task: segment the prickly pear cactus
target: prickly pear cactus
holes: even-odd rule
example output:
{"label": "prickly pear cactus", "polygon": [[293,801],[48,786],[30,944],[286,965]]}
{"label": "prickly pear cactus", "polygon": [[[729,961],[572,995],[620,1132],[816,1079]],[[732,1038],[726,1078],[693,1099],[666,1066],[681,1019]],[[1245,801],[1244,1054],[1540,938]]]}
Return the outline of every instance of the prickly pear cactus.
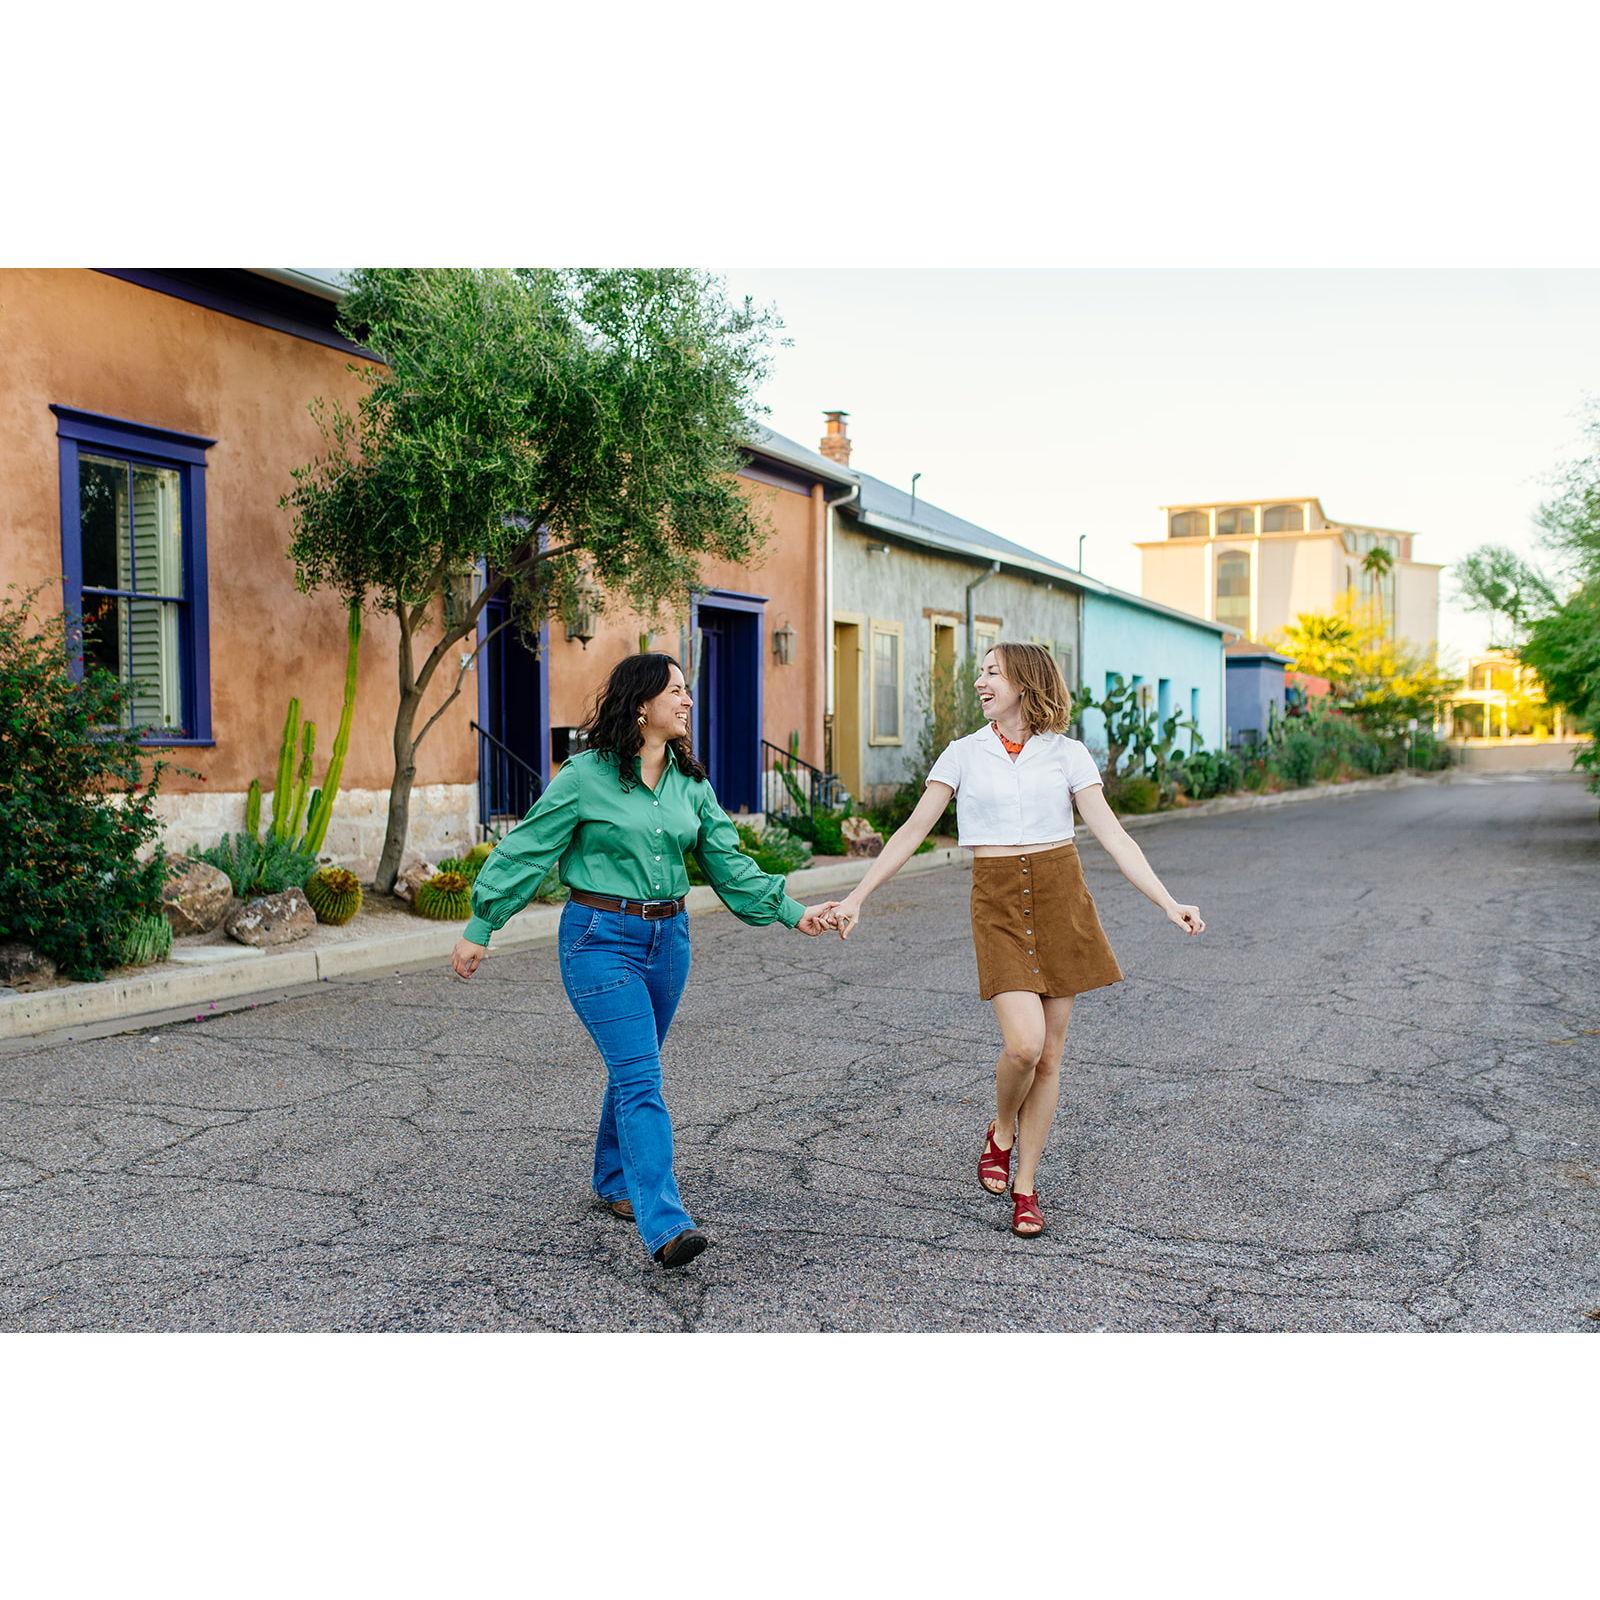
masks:
{"label": "prickly pear cactus", "polygon": [[418,914],[431,920],[464,921],[471,915],[471,883],[459,872],[441,871],[420,886],[414,898],[414,909]]}
{"label": "prickly pear cactus", "polygon": [[352,919],[361,908],[363,897],[362,887],[354,874],[343,868],[329,866],[318,869],[305,882],[304,891],[315,912],[319,922],[336,926],[343,925]]}

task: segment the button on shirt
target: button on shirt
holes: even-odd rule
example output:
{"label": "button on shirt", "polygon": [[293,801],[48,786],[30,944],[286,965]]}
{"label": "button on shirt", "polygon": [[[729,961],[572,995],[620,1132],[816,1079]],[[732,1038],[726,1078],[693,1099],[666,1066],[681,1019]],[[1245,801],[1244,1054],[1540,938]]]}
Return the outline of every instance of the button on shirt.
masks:
{"label": "button on shirt", "polygon": [[472,888],[472,916],[463,931],[464,938],[481,945],[530,901],[549,868],[559,861],[560,879],[567,887],[630,900],[677,899],[690,889],[682,852],[693,849],[708,882],[726,906],[745,922],[757,926],[779,921],[793,929],[805,908],[786,894],[783,876],[765,873],[741,850],[737,829],[717,802],[710,782],[695,780],[680,769],[670,745],[657,790],[644,786],[635,757],[635,783],[625,791],[612,758],[592,750],[569,758],[525,818],[502,839],[484,863]]}
{"label": "button on shirt", "polygon": [[958,841],[962,845],[1031,845],[1065,840],[1074,837],[1072,795],[1103,781],[1085,744],[1062,734],[1032,734],[1014,761],[1005,750],[992,723],[946,746],[927,778],[949,785],[957,794]]}

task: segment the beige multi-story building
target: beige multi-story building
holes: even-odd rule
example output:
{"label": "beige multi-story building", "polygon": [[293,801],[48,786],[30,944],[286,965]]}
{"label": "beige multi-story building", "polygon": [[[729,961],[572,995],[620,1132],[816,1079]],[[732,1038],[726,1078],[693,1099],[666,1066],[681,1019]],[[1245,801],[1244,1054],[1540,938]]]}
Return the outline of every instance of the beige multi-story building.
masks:
{"label": "beige multi-story building", "polygon": [[[1347,592],[1358,604],[1378,602],[1389,635],[1431,653],[1438,639],[1438,593],[1441,564],[1416,561],[1413,556],[1414,533],[1329,520],[1316,496],[1290,499],[1165,506],[1166,538],[1136,542],[1142,554],[1142,592],[1146,598],[1234,627],[1250,639],[1263,640],[1292,624],[1299,613],[1331,613]],[[1387,549],[1394,566],[1377,582],[1361,563],[1372,548]]]}

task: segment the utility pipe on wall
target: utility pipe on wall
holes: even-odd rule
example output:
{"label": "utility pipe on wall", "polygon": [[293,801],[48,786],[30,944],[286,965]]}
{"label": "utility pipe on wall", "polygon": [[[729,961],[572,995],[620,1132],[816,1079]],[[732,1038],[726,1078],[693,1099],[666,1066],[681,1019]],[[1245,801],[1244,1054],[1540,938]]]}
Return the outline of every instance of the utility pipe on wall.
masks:
{"label": "utility pipe on wall", "polygon": [[965,587],[965,619],[967,654],[970,658],[975,652],[974,590],[1000,571],[1001,563],[997,560],[991,563],[988,569]]}

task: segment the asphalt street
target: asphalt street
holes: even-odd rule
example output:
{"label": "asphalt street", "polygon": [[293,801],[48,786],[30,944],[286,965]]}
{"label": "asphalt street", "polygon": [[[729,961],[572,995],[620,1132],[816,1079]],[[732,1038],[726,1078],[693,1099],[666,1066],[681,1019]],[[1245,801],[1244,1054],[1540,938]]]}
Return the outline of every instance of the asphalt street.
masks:
{"label": "asphalt street", "polygon": [[694,919],[694,969],[665,1057],[684,1196],[714,1243],[695,1265],[674,1275],[650,1262],[631,1227],[591,1207],[587,1180],[602,1072],[561,991],[553,948],[494,957],[469,985],[441,970],[338,982],[307,996],[192,1023],[0,1056],[0,1329],[46,1330],[1600,1330],[1600,832],[1595,801],[1575,778],[1452,778],[1447,782],[1159,825],[1137,837],[1175,894],[1200,904],[1208,932],[1185,939],[1086,844],[1086,873],[1128,979],[1080,1000],[1069,1037],[1063,1106],[1038,1185],[1049,1232],[1029,1242],[1009,1234],[1009,1204],[979,1190],[974,1167],[990,1111],[997,1027],[976,994],[962,869],[910,877],[879,892],[849,944],[742,926],[726,913]]}

